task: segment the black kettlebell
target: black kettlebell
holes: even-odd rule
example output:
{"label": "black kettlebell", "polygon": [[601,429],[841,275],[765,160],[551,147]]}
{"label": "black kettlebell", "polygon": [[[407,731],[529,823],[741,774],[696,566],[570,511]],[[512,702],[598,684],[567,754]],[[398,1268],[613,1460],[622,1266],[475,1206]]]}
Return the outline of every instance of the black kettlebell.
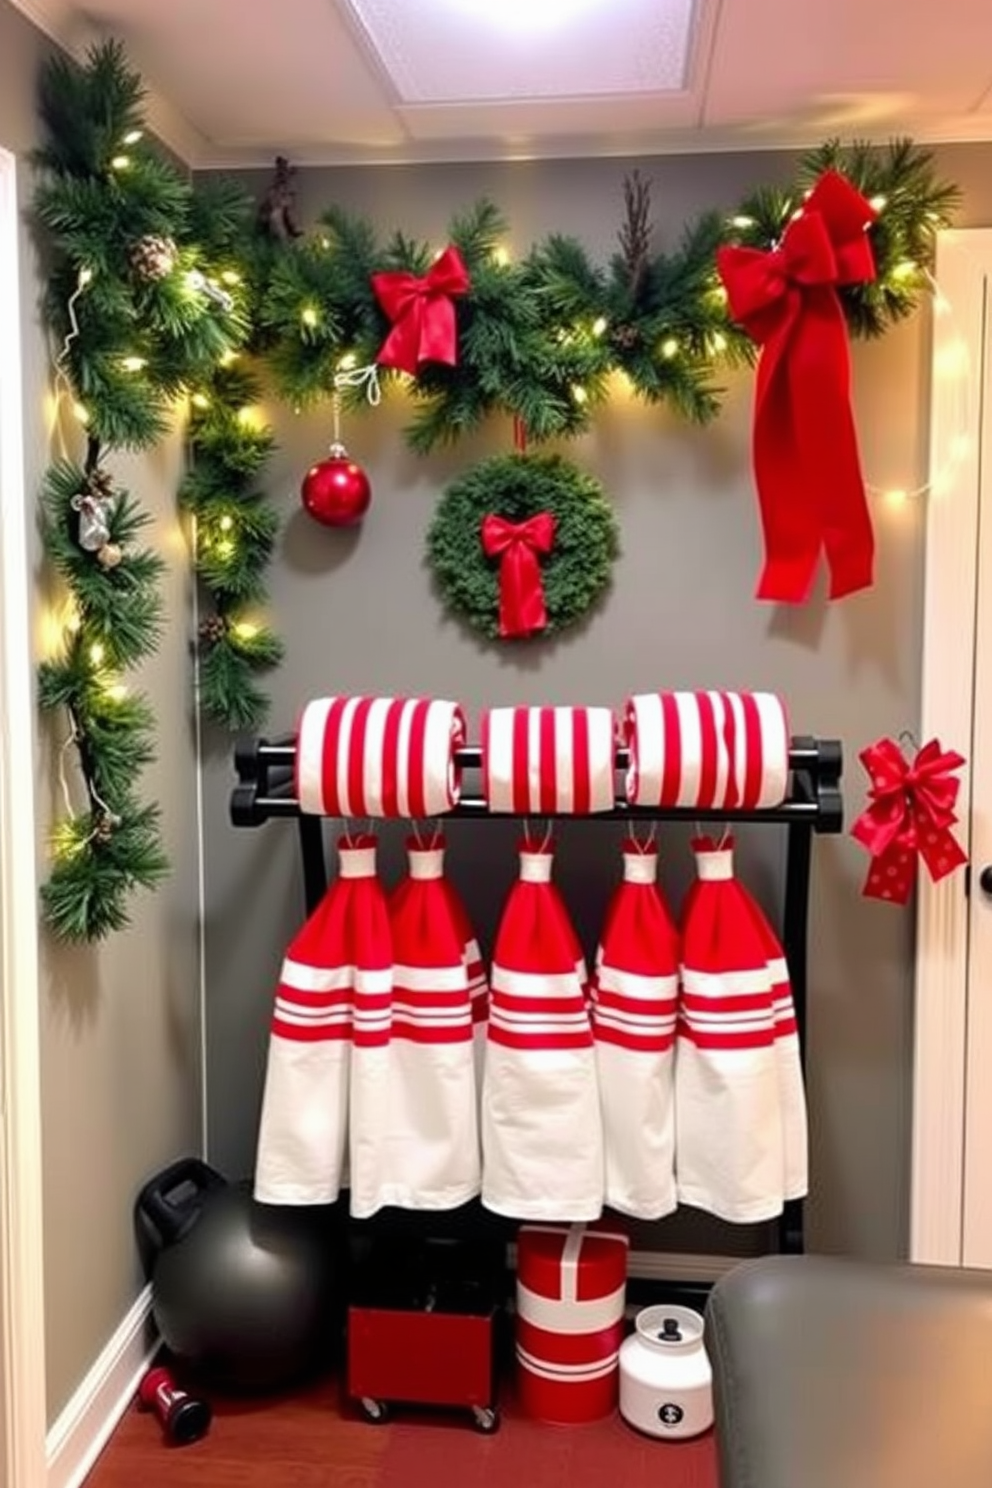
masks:
{"label": "black kettlebell", "polygon": [[153,1315],[163,1340],[176,1360],[219,1387],[239,1391],[275,1390],[307,1374],[329,1358],[335,1341],[335,1318],[341,1290],[340,1250],[328,1207],[279,1207],[256,1204],[249,1183],[233,1184],[199,1158],[187,1157],[173,1163],[144,1185],[134,1205],[138,1243],[151,1278]]}

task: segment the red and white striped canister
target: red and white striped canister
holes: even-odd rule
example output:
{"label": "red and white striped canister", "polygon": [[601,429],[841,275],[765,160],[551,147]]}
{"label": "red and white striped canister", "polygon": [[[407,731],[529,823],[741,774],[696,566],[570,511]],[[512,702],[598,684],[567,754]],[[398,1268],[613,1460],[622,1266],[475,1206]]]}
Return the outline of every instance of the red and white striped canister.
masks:
{"label": "red and white striped canister", "polygon": [[614,779],[615,729],[613,710],[600,707],[495,707],[482,715],[481,730],[483,794],[490,811],[537,815],[556,813],[582,815],[612,809],[615,803]]}
{"label": "red and white striped canister", "polygon": [[460,799],[461,775],[454,752],[465,743],[466,725],[460,704],[442,700],[334,696],[310,701],[303,711],[296,737],[295,784],[301,812],[340,818],[423,818],[451,811]]}
{"label": "red and white striped canister", "polygon": [[775,694],[705,691],[640,694],[627,699],[622,732],[630,756],[626,779],[626,797],[631,806],[712,809],[763,809],[782,803],[788,791],[790,732],[785,706]]}
{"label": "red and white striped canister", "polygon": [[517,1243],[516,1340],[519,1400],[526,1415],[548,1423],[575,1424],[599,1420],[617,1408],[619,1380],[619,1350],[624,1334],[624,1313],[628,1247],[627,1237],[578,1225],[562,1228],[526,1225],[519,1230]]}

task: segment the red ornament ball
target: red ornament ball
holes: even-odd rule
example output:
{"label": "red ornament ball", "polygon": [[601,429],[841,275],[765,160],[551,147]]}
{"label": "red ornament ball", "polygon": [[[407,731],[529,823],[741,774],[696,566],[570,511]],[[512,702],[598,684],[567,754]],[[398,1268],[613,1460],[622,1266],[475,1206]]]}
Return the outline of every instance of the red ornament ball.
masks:
{"label": "red ornament ball", "polygon": [[371,487],[367,476],[360,466],[351,459],[343,445],[332,445],[327,459],[311,467],[304,478],[301,491],[303,504],[308,514],[321,524],[331,527],[353,526],[361,520],[371,501]]}

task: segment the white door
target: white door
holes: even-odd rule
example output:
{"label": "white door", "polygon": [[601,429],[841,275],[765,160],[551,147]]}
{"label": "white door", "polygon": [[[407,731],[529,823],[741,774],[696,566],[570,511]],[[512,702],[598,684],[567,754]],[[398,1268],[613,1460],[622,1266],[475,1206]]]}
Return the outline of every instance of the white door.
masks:
{"label": "white door", "polygon": [[920,873],[915,1023],[914,1140],[910,1258],[916,1261],[992,1268],[992,229],[944,234],[937,255],[932,369],[930,485],[928,499],[922,734],[966,755],[957,835],[970,854],[970,874],[955,874],[935,887]]}
{"label": "white door", "polygon": [[32,728],[31,576],[27,525],[36,503],[24,489],[23,424],[20,352],[21,287],[18,249],[20,218],[15,157],[0,147],[0,1488],[41,1488],[45,1481],[45,1402],[38,1015],[37,916]]}

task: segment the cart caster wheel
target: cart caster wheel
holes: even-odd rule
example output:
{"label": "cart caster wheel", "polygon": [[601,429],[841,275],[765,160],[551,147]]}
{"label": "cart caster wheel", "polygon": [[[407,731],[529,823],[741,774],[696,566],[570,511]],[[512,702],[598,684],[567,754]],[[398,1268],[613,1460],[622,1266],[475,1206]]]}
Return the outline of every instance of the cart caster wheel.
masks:
{"label": "cart caster wheel", "polygon": [[497,1407],[473,1407],[472,1412],[475,1426],[478,1431],[485,1434],[494,1434],[500,1427],[500,1417]]}
{"label": "cart caster wheel", "polygon": [[360,1401],[360,1407],[367,1421],[373,1424],[383,1424],[388,1420],[389,1416],[388,1408],[385,1402],[369,1397],[362,1397]]}

